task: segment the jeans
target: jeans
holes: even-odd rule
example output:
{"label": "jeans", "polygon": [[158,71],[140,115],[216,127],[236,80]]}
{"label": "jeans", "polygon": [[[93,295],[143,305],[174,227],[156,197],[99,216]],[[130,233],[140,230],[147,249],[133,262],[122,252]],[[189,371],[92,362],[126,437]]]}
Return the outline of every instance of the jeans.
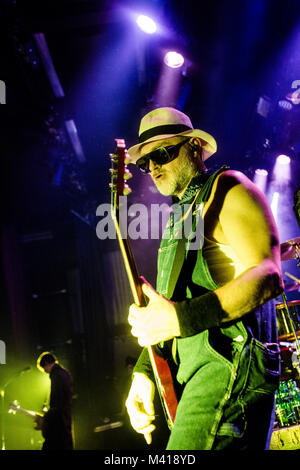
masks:
{"label": "jeans", "polygon": [[167,446],[167,450],[263,450],[268,449],[273,425],[274,399],[274,394],[279,382],[280,366],[280,356],[278,344],[264,345],[251,337],[244,347],[240,355],[237,375],[233,368],[233,363],[216,353],[199,368],[186,383],[177,410],[174,426]]}

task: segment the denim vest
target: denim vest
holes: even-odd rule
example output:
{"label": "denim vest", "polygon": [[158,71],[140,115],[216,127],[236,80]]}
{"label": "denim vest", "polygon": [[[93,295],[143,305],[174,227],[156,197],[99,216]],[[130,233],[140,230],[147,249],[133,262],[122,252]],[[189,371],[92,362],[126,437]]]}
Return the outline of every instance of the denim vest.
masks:
{"label": "denim vest", "polygon": [[[211,277],[208,266],[203,254],[200,240],[198,249],[191,249],[204,204],[209,198],[213,184],[218,175],[229,167],[223,167],[212,174],[197,175],[192,181],[174,212],[171,216],[164,232],[159,250],[158,258],[157,291],[171,300],[178,301],[197,296],[209,291],[214,291],[219,287]],[[178,365],[177,380],[181,383],[187,382],[192,375],[205,363],[216,360],[222,361],[231,378],[227,388],[230,390],[236,374],[241,354],[249,336],[254,336],[263,343],[276,341],[276,321],[275,310],[270,313],[270,306],[264,306],[256,311],[249,314],[241,320],[230,323],[223,327],[215,327],[192,336],[176,338],[173,342],[172,351],[174,360]],[[182,226],[184,222],[182,216],[185,212],[179,209],[189,203],[193,203],[191,229],[188,234]],[[265,332],[264,326],[268,326]]]}

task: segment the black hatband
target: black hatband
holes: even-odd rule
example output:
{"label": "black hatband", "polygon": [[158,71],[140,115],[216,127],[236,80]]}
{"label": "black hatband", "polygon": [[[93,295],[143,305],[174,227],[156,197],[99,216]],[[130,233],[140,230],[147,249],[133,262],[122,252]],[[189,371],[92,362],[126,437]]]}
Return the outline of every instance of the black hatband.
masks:
{"label": "black hatband", "polygon": [[157,136],[161,135],[178,134],[185,131],[190,130],[194,130],[190,127],[185,125],[179,124],[171,124],[169,125],[157,126],[148,130],[143,132],[139,137],[139,143],[142,143],[151,138]]}

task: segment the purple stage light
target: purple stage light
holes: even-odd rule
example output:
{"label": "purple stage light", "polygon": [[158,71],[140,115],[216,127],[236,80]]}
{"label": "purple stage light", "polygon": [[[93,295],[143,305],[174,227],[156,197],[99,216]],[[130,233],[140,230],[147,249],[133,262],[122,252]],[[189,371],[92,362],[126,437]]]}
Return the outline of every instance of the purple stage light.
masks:
{"label": "purple stage light", "polygon": [[279,155],[276,160],[278,164],[282,165],[286,165],[290,164],[290,157],[286,156],[288,155]]}
{"label": "purple stage light", "polygon": [[143,31],[148,34],[152,34],[156,32],[157,31],[157,27],[155,22],[150,17],[143,15],[139,15],[136,20],[136,22],[142,31]]}
{"label": "purple stage light", "polygon": [[267,170],[261,169],[257,169],[255,172],[256,175],[266,177],[268,174]]}
{"label": "purple stage light", "polygon": [[179,53],[175,51],[170,51],[166,53],[164,58],[164,62],[168,67],[173,68],[180,68],[184,63],[184,57]]}
{"label": "purple stage light", "polygon": [[55,69],[51,55],[48,46],[45,36],[42,32],[34,34],[34,39],[41,57],[44,67],[54,94],[58,98],[64,98],[64,92],[61,84]]}
{"label": "purple stage light", "polygon": [[277,156],[273,169],[273,179],[274,183],[281,185],[286,185],[290,182],[291,178],[291,160],[289,156],[281,154]]}
{"label": "purple stage light", "polygon": [[268,174],[267,170],[263,169],[257,169],[255,170],[254,181],[255,185],[263,192],[265,192],[267,184],[267,180]]}

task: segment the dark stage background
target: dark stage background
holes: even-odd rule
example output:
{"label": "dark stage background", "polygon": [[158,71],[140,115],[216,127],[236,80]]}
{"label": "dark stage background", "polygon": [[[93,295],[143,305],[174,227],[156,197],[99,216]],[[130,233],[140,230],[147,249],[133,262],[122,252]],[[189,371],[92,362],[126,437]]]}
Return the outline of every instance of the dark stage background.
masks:
{"label": "dark stage background", "polygon": [[[123,408],[129,381],[129,361],[137,358],[140,350],[127,325],[127,312],[132,300],[118,245],[115,240],[100,240],[96,235],[98,205],[110,202],[109,185],[110,153],[115,150],[114,138],[125,138],[128,147],[136,143],[140,117],[151,108],[163,105],[175,106],[190,115],[194,126],[214,135],[218,143],[218,153],[207,162],[209,168],[223,164],[242,171],[253,180],[257,168],[268,170],[270,192],[276,155],[283,153],[291,157],[291,179],[281,187],[277,216],[281,242],[300,235],[293,208],[293,196],[300,184],[299,171],[300,134],[300,98],[296,91],[300,86],[300,4],[298,0],[226,0],[185,2],[177,0],[121,1],[80,0],[2,1],[0,13],[0,78],[6,87],[6,99],[0,108],[1,164],[1,251],[0,336],[6,347],[5,361],[0,361],[0,387],[3,400],[2,426],[7,449],[39,449],[42,439],[27,417],[7,414],[9,403],[17,398],[25,408],[41,410],[48,390],[48,382],[35,366],[38,355],[45,350],[54,352],[61,363],[70,370],[74,381],[73,400],[74,432],[77,449],[140,449],[146,447],[141,436],[135,436],[130,430]],[[157,240],[132,240],[132,246],[140,273],[155,285]],[[133,168],[131,203],[164,202],[148,179]],[[145,13],[153,16],[162,27],[156,35],[146,35],[136,28],[134,13]],[[185,58],[184,68],[166,71],[162,54],[169,47],[181,51]],[[162,417],[161,427],[155,435],[153,448],[163,449],[167,433]],[[76,127],[80,147],[72,145],[66,122]],[[294,261],[288,261],[282,269],[299,277],[299,269]],[[122,427],[94,433],[95,427],[122,422]],[[299,299],[299,291],[288,292],[288,299]],[[47,50],[53,66],[44,57]],[[53,70],[58,80],[53,86]]]}

